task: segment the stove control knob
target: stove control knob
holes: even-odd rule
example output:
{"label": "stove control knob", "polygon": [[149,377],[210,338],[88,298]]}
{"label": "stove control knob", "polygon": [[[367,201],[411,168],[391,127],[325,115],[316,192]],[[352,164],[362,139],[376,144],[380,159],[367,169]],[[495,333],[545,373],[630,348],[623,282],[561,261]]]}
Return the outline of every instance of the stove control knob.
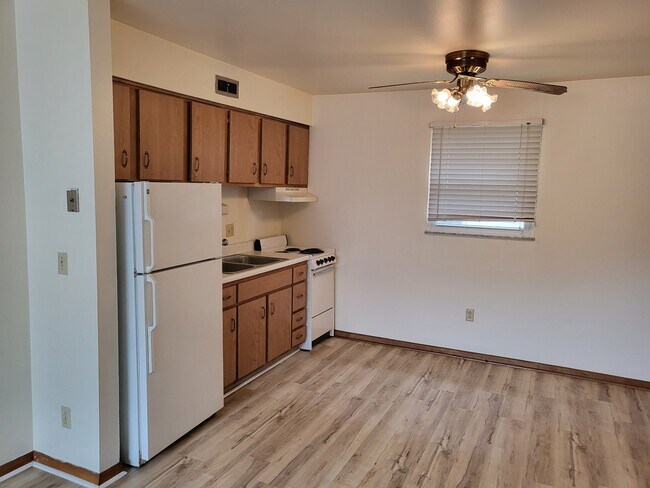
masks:
{"label": "stove control knob", "polygon": [[317,260],[316,263],[317,265],[321,265],[323,262],[323,260],[321,259]]}

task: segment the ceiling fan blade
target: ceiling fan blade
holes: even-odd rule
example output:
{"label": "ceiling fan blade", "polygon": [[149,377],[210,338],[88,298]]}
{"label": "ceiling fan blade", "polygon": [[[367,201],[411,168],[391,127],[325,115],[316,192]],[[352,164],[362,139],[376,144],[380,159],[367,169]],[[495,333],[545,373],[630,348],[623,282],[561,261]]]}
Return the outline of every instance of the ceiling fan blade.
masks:
{"label": "ceiling fan blade", "polygon": [[403,83],[377,86],[373,86],[368,88],[369,90],[387,88],[406,86],[412,85],[425,84],[450,84],[454,82],[455,78],[452,80],[435,80],[423,81]]}
{"label": "ceiling fan blade", "polygon": [[525,81],[501,79],[491,79],[479,78],[483,80],[486,86],[501,88],[510,88],[530,90],[548,94],[559,95],[563,94],[567,92],[567,87],[564,86]]}

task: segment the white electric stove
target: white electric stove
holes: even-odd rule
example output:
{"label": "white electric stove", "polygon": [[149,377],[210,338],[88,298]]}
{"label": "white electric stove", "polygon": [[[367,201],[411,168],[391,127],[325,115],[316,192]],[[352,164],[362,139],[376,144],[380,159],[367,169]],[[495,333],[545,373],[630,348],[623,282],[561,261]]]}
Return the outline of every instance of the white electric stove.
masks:
{"label": "white electric stove", "polygon": [[307,282],[308,291],[307,297],[306,341],[299,347],[304,350],[311,350],[314,341],[324,336],[333,336],[335,323],[335,270],[337,259],[335,250],[331,248],[325,248],[301,246],[288,246],[287,236],[283,235],[270,238],[255,240],[255,250],[285,253],[295,253],[306,254],[310,256],[308,263],[309,272]]}

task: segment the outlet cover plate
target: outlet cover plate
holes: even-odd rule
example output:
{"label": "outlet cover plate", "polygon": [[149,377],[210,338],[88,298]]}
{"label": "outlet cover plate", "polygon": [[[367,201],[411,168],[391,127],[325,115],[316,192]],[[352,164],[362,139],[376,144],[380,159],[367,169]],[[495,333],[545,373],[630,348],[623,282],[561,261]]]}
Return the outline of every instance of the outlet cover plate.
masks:
{"label": "outlet cover plate", "polygon": [[59,252],[58,255],[58,274],[63,275],[68,275],[68,254],[64,252]]}
{"label": "outlet cover plate", "polygon": [[61,423],[62,427],[66,428],[71,429],[71,408],[66,406],[61,406]]}
{"label": "outlet cover plate", "polygon": [[465,320],[469,322],[473,322],[474,320],[474,309],[472,309],[468,308],[467,310],[466,308],[466,313]]}

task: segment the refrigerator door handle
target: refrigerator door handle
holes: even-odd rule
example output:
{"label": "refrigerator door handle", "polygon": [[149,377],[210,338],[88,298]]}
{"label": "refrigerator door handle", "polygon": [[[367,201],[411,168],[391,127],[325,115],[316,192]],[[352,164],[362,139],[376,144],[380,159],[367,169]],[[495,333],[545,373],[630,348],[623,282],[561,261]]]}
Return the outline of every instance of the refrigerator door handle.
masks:
{"label": "refrigerator door handle", "polygon": [[151,284],[152,292],[152,324],[147,324],[147,332],[148,366],[148,374],[152,374],[154,370],[153,349],[152,335],[157,326],[156,287],[156,283],[154,279],[150,275],[146,275],[146,281]]}
{"label": "refrigerator door handle", "polygon": [[149,252],[150,264],[145,266],[145,273],[150,273],[154,266],[154,219],[150,216],[149,211],[149,192],[148,188],[144,197],[144,219],[149,225],[149,240],[150,248]]}

